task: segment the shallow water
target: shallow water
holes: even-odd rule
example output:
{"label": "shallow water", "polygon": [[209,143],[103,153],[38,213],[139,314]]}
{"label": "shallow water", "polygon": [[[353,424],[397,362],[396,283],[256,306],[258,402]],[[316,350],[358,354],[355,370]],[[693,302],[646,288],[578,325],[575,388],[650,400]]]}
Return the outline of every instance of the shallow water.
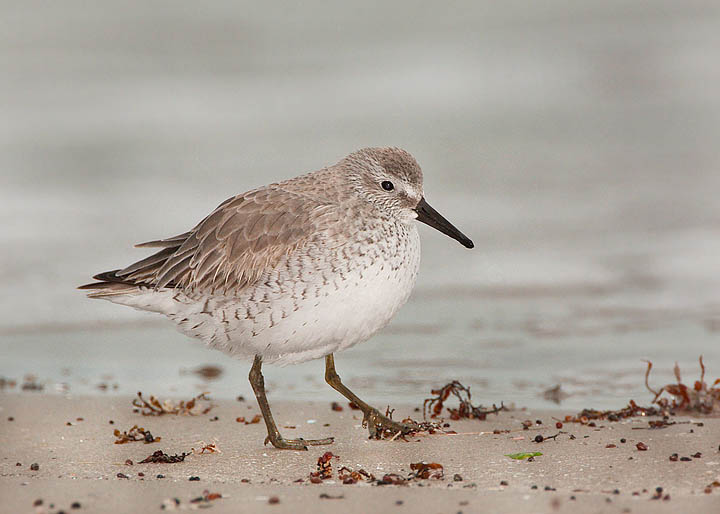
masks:
{"label": "shallow water", "polygon": [[[71,392],[101,394],[98,383],[118,383],[117,393],[188,394],[206,386],[194,375],[179,372],[206,362],[221,364],[226,373],[206,387],[218,396],[249,395],[246,365],[190,342],[155,317],[101,302],[91,302],[73,288],[94,273],[123,265],[144,255],[131,244],[183,232],[229,195],[329,164],[360,146],[391,144],[408,148],[424,167],[427,200],[476,241],[473,252],[423,227],[423,263],[415,294],[390,326],[372,340],[338,356],[338,369],[346,381],[378,403],[421,400],[434,387],[456,377],[471,386],[479,401],[548,407],[540,392],[558,383],[570,394],[563,406],[618,407],[631,397],[645,401],[643,358],[654,361],[653,384],[670,382],[675,360],[692,380],[701,353],[713,378],[720,375],[720,155],[719,10],[715,2],[667,2],[649,6],[624,2],[544,2],[542,7],[510,2],[418,7],[364,3],[356,9],[307,3],[297,11],[218,1],[200,10],[191,2],[174,2],[166,8],[139,3],[2,4],[0,113],[0,376],[19,378],[32,372],[49,385],[67,382]],[[322,382],[321,362],[266,371],[273,397],[337,398]]]}

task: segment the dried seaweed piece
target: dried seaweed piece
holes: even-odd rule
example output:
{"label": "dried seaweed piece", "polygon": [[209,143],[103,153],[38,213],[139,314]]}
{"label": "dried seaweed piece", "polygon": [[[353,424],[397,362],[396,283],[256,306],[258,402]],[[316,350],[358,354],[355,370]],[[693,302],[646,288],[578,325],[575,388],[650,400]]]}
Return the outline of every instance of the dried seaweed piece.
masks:
{"label": "dried seaweed piece", "polygon": [[405,478],[395,473],[391,473],[383,475],[382,479],[376,482],[376,485],[394,485],[407,486],[409,481]]}
{"label": "dried seaweed piece", "polygon": [[196,450],[195,448],[191,448],[191,453],[196,455],[208,453],[223,453],[217,447],[215,443],[206,444],[203,440],[198,443],[202,445],[200,449]]}
{"label": "dried seaweed piece", "polygon": [[585,409],[574,416],[569,415],[565,416],[564,421],[584,424],[588,424],[595,420],[619,421],[622,419],[639,416],[660,416],[669,414],[670,412],[653,407],[644,407],[638,406],[634,400],[630,400],[628,404],[625,408],[618,410],[612,410],[600,411],[593,409]]}
{"label": "dried seaweed piece", "polygon": [[207,489],[203,491],[202,496],[197,497],[190,500],[190,503],[208,503],[217,499],[223,498],[221,493],[210,493]]}
{"label": "dried seaweed piece", "polygon": [[[426,419],[428,411],[431,418],[437,418],[441,414],[443,407],[446,407],[452,420],[467,419],[472,419],[485,420],[488,414],[492,413],[496,414],[503,410],[507,410],[502,401],[500,408],[493,404],[493,408],[488,410],[483,410],[482,406],[472,406],[470,389],[459,382],[455,380],[440,388],[431,390],[431,394],[436,396],[432,398],[425,399],[423,403],[423,418]],[[459,406],[455,409],[445,406],[445,403],[451,395],[455,396],[459,402]]]}
{"label": "dried seaweed piece", "polygon": [[338,477],[340,481],[344,484],[354,484],[360,481],[372,482],[376,481],[375,476],[362,469],[355,471],[343,465],[338,471]]}
{"label": "dried seaweed piece", "polygon": [[44,390],[44,385],[38,382],[36,376],[31,374],[27,374],[29,375],[25,375],[23,383],[21,386],[21,390],[26,391],[32,391],[39,392]]}
{"label": "dried seaweed piece", "polygon": [[151,455],[139,462],[140,464],[147,463],[177,463],[185,461],[185,457],[190,454],[184,452],[179,455],[169,455],[161,450],[157,450]]}
{"label": "dried seaweed piece", "polygon": [[410,464],[410,468],[415,472],[412,478],[427,479],[442,479],[444,476],[444,469],[442,465],[434,462],[429,463],[422,461],[424,462],[412,463]]}
{"label": "dried seaweed piece", "polygon": [[[693,413],[710,414],[720,411],[720,378],[716,379],[710,387],[705,381],[705,366],[701,355],[699,359],[700,371],[700,378],[694,382],[693,387],[689,387],[682,382],[680,370],[677,362],[674,367],[674,374],[678,383],[665,385],[658,390],[651,388],[649,384],[649,377],[653,362],[648,361],[645,376],[645,386],[654,396],[652,402],[664,409],[670,409]],[[663,393],[668,393],[672,399],[661,398]]]}
{"label": "dried seaweed piece", "polygon": [[720,482],[719,480],[715,480],[709,484],[705,487],[704,492],[706,494],[711,494],[715,488],[720,488]]}
{"label": "dried seaweed piece", "polygon": [[206,395],[210,393],[204,392],[187,401],[182,401],[177,405],[169,400],[161,403],[155,396],[151,395],[148,401],[144,399],[141,392],[137,393],[138,398],[135,398],[132,403],[136,411],[145,416],[158,416],[167,414],[182,415],[202,415],[207,413],[214,407],[213,403],[203,407],[198,404],[201,402],[210,402],[210,399]]}
{"label": "dried seaweed piece", "polygon": [[142,441],[146,444],[155,442],[159,442],[162,438],[158,436],[153,436],[150,431],[136,425],[134,425],[130,430],[121,432],[117,429],[114,430],[114,436],[117,438],[114,444],[123,444],[136,441]]}
{"label": "dried seaweed piece", "polygon": [[244,425],[256,424],[260,422],[263,419],[261,414],[257,414],[250,420],[246,420],[246,418],[244,417],[238,417],[236,418],[236,422],[246,424]]}
{"label": "dried seaweed piece", "polygon": [[13,388],[17,385],[17,381],[14,379],[7,378],[3,377],[0,377],[0,390],[2,390],[6,388]]}
{"label": "dried seaweed piece", "polygon": [[311,482],[313,478],[322,480],[332,478],[332,468],[331,461],[334,456],[332,452],[326,452],[318,458],[317,465],[317,471],[310,473]]}

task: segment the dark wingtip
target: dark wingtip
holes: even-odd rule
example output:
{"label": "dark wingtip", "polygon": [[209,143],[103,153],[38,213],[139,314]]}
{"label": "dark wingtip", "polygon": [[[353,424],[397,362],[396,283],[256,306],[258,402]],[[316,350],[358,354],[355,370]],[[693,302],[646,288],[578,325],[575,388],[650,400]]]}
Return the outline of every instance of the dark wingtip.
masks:
{"label": "dark wingtip", "polygon": [[472,240],[466,238],[465,240],[461,241],[460,241],[462,245],[469,249],[473,249],[474,248],[474,244],[472,241]]}
{"label": "dark wingtip", "polygon": [[96,289],[101,288],[109,283],[118,282],[120,281],[116,274],[119,270],[114,270],[97,274],[93,276],[93,279],[99,281],[92,283],[86,284],[76,287],[80,290]]}

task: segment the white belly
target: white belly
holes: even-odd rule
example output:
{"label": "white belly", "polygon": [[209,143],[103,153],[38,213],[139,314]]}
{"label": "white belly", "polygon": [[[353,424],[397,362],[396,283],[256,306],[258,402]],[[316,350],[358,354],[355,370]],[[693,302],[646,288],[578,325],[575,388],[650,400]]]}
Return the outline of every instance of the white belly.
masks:
{"label": "white belly", "polygon": [[255,286],[234,298],[190,296],[178,291],[147,292],[125,303],[141,309],[161,312],[177,322],[181,331],[233,356],[250,358],[260,354],[265,362],[284,365],[322,357],[366,340],[386,325],[408,298],[414,285],[420,261],[420,244],[417,229],[411,225],[398,247],[374,249],[366,252],[359,248],[347,248],[330,255],[323,249],[310,250],[306,255],[290,258]]}

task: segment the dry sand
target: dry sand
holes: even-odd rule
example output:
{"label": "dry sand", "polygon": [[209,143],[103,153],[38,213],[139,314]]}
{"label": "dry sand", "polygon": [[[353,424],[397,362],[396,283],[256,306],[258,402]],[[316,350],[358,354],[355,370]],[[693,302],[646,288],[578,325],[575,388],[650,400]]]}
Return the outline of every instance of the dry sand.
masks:
{"label": "dry sand", "polygon": [[[450,422],[457,435],[433,435],[393,441],[369,441],[356,410],[332,411],[327,403],[278,403],[273,406],[279,423],[287,437],[337,437],[333,446],[312,448],[307,452],[280,451],[262,445],[265,434],[264,424],[245,425],[235,421],[239,415],[249,419],[259,411],[254,402],[216,401],[211,413],[196,417],[180,416],[145,417],[132,411],[129,397],[68,397],[34,394],[8,394],[0,397],[2,456],[0,460],[0,511],[10,513],[37,512],[158,512],[166,499],[179,498],[179,509],[210,507],[216,512],[411,512],[415,513],[498,512],[720,512],[720,487],[708,495],[704,487],[720,477],[720,419],[672,418],[680,423],[663,429],[649,430],[644,417],[617,423],[599,422],[597,428],[566,423],[557,439],[538,444],[531,440],[538,434],[556,434],[555,419],[569,413],[520,410],[489,417],[487,421]],[[362,468],[378,477],[390,472],[408,476],[410,462],[438,462],[444,466],[444,479],[415,480],[409,486],[345,485],[336,479],[340,466]],[[215,442],[221,453],[188,456],[181,464],[136,464],[159,448],[173,455],[199,446]],[[137,423],[163,439],[150,445],[139,442],[115,445],[113,429],[127,430]],[[340,458],[332,461],[333,479],[314,485],[307,480],[324,451],[331,451]],[[539,451],[544,454],[531,462],[513,460],[503,455],[523,451]],[[189,503],[205,490],[223,495],[210,503]],[[543,423],[523,432],[520,421],[541,419]],[[395,417],[420,415],[408,406],[397,410]],[[689,457],[700,451],[702,457],[670,462],[671,453]],[[669,499],[652,500],[658,486]],[[640,440],[650,448],[645,452],[635,448]],[[492,434],[493,429],[510,429],[512,433]],[[32,507],[36,499],[43,499],[41,507]],[[74,501],[80,504],[79,510],[70,508]],[[276,497],[280,503],[270,504],[270,497]]]}

